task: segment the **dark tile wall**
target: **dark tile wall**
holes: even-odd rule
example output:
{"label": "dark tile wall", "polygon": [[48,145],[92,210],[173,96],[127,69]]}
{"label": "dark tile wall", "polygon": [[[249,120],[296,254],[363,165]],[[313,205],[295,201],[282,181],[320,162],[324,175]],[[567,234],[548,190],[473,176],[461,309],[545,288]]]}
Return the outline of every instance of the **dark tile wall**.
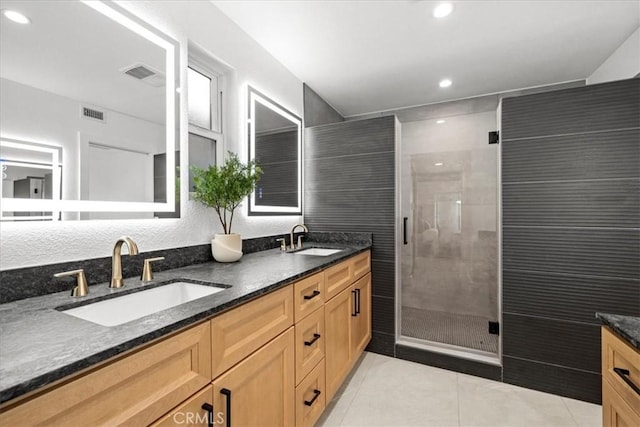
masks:
{"label": "dark tile wall", "polygon": [[290,131],[256,133],[256,148],[255,159],[262,168],[263,174],[257,184],[255,205],[266,206],[298,206],[298,162],[297,158],[298,146],[298,129]]}
{"label": "dark tile wall", "polygon": [[372,341],[367,350],[394,356],[395,341],[394,333],[395,323],[395,145],[396,123],[395,115],[381,118],[343,122],[307,128],[305,132],[305,193],[304,214],[305,222],[311,231],[373,232],[372,263]]}
{"label": "dark tile wall", "polygon": [[510,383],[592,402],[600,403],[600,337],[596,311],[639,316],[640,309],[640,79],[629,80],[506,99],[502,107],[503,283],[503,380]]}

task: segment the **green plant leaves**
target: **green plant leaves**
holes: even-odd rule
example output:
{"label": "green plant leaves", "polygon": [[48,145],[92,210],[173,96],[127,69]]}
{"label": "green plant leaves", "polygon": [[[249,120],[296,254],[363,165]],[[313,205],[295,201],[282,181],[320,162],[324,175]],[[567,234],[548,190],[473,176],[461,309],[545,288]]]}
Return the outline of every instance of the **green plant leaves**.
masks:
{"label": "green plant leaves", "polygon": [[[221,167],[213,165],[207,169],[191,166],[194,184],[194,199],[204,205],[215,209],[224,230],[225,235],[231,233],[231,227],[235,208],[240,204],[243,199],[254,191],[262,173],[261,169],[254,160],[244,164],[240,161],[235,153],[229,151],[227,159]],[[227,211],[230,215],[227,220]]]}

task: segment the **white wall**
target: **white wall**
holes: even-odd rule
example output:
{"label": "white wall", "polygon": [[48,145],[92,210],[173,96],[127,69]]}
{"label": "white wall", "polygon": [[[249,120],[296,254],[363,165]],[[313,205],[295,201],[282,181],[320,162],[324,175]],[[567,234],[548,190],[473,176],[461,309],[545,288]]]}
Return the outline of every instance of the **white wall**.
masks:
{"label": "white wall", "polygon": [[[238,152],[243,159],[247,156],[245,119],[246,83],[250,84],[301,117],[303,111],[302,82],[270,55],[212,4],[206,1],[131,1],[118,3],[180,42],[182,79],[184,83],[187,60],[187,40],[191,40],[236,71],[229,84],[226,130],[226,149]],[[123,235],[129,235],[137,242],[141,252],[208,243],[215,232],[221,231],[213,211],[195,203],[186,201],[187,181],[182,179],[181,219],[94,221],[66,221],[54,223],[0,223],[0,266],[1,270],[90,258],[110,256],[115,239]],[[275,217],[246,217],[246,203],[235,214],[233,231],[241,233],[246,238],[287,233],[293,225],[303,219],[297,216]],[[187,132],[186,99],[181,98],[181,143],[182,159],[181,170],[186,170]]]}
{"label": "white wall", "polygon": [[616,49],[612,55],[591,74],[587,79],[587,84],[593,84],[632,78],[640,73],[640,26],[625,42]]}
{"label": "white wall", "polygon": [[[0,133],[5,137],[33,142],[46,143],[62,147],[62,181],[63,185],[62,198],[68,200],[80,200],[81,186],[79,182],[81,175],[79,160],[81,156],[88,157],[88,141],[127,148],[155,154],[166,152],[165,133],[164,126],[128,115],[105,109],[100,106],[93,106],[106,112],[106,119],[104,123],[80,117],[80,107],[88,104],[6,79],[0,79]],[[153,192],[151,188],[151,198],[139,201],[153,201]],[[84,143],[79,139],[79,134],[84,136]],[[152,181],[154,175],[150,174],[148,179]],[[105,200],[117,200],[116,198],[110,198]],[[123,201],[132,199],[117,199]]]}

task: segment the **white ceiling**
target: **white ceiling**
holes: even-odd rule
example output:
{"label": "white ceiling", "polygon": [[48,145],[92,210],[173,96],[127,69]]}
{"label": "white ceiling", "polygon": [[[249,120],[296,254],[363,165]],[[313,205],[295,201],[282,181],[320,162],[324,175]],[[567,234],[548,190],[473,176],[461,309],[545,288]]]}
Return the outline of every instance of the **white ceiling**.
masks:
{"label": "white ceiling", "polygon": [[[450,16],[439,20],[433,17],[432,10],[439,2],[415,0],[384,0],[332,1],[293,0],[275,1],[253,0],[211,1],[298,77],[323,97],[343,115],[349,116],[550,84],[585,79],[640,25],[640,1],[583,1],[521,1],[454,1],[455,9]],[[454,81],[449,89],[439,89],[438,82],[445,77]]]}
{"label": "white ceiling", "polygon": [[165,73],[165,50],[80,2],[62,1],[43,1],[1,0],[0,8],[17,10],[31,18],[31,25],[19,25],[0,16],[0,77],[79,101],[98,108],[105,108],[159,123],[165,123],[165,86],[154,87],[124,74],[123,69],[135,64],[142,64]]}

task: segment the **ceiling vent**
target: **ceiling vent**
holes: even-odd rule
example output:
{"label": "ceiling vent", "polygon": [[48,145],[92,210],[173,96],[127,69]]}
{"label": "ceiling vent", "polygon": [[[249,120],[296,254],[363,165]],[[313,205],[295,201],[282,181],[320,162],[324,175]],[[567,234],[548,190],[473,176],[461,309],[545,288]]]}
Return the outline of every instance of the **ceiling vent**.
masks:
{"label": "ceiling vent", "polygon": [[85,106],[82,106],[82,117],[102,122],[105,122],[105,112],[103,111],[98,110],[94,108],[90,108]]}
{"label": "ceiling vent", "polygon": [[145,64],[137,63],[123,69],[121,71],[125,74],[138,80],[155,87],[160,87],[164,86],[165,82],[165,75]]}

